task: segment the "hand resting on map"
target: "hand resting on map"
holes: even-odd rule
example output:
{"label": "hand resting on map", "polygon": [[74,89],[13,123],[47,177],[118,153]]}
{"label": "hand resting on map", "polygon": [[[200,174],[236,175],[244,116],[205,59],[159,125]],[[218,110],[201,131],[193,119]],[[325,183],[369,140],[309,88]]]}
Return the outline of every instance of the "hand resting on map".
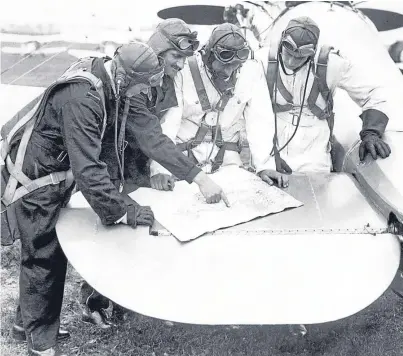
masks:
{"label": "hand resting on map", "polygon": [[162,190],[166,191],[173,190],[175,185],[175,181],[173,177],[169,175],[160,173],[156,174],[156,175],[152,176],[150,180],[152,188],[158,190]]}
{"label": "hand resting on map", "polygon": [[[196,176],[193,181],[195,183],[199,186],[200,191],[206,200],[206,201],[209,204],[219,203],[222,199],[228,208],[230,204],[222,188],[218,185],[203,172],[201,170]],[[165,174],[157,174],[151,177],[151,187],[154,189],[168,191],[174,189],[175,182],[173,177]]]}
{"label": "hand resting on map", "polygon": [[287,188],[289,184],[289,180],[287,175],[282,173],[280,173],[274,170],[267,170],[260,171],[259,175],[263,181],[264,181],[270,185],[276,184],[278,187],[283,188]]}

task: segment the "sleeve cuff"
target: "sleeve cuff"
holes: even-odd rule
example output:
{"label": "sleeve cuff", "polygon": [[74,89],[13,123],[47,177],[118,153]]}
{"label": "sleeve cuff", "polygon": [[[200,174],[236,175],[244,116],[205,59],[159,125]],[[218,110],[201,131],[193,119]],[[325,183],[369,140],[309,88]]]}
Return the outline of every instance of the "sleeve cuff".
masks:
{"label": "sleeve cuff", "polygon": [[161,174],[165,174],[170,176],[173,174],[170,172],[161,165],[154,161],[152,161],[150,165],[150,177],[153,177],[154,175]]}
{"label": "sleeve cuff", "polygon": [[370,133],[374,133],[381,137],[384,133],[388,123],[389,119],[384,113],[378,110],[374,109],[369,109],[364,111],[360,116],[363,122],[362,129],[360,133],[360,137],[363,138],[366,134]]}
{"label": "sleeve cuff", "polygon": [[195,166],[194,166],[187,175],[185,179],[189,184],[191,184],[196,176],[201,172],[201,169],[199,167]]}

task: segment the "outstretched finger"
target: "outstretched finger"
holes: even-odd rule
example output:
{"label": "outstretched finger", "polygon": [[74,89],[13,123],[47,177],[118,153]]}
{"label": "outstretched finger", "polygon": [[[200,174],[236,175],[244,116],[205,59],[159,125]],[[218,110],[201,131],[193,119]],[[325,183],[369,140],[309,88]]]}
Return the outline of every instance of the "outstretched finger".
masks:
{"label": "outstretched finger", "polygon": [[223,191],[221,193],[221,197],[227,207],[230,207],[230,203],[227,197]]}

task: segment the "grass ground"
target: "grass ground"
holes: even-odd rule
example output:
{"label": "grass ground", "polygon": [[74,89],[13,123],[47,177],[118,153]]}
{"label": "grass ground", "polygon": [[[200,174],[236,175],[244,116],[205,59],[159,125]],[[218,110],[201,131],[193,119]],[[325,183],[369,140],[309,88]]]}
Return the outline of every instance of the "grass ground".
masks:
{"label": "grass ground", "polygon": [[[304,337],[291,335],[286,326],[200,326],[171,323],[151,318],[132,312],[115,328],[109,331],[101,331],[91,325],[81,322],[79,305],[77,300],[80,276],[69,266],[62,317],[62,325],[72,333],[72,338],[61,347],[72,355],[102,356],[106,355],[175,356],[183,355],[190,356],[224,355],[243,356],[249,355],[264,356],[403,356],[403,300],[388,290],[381,298],[369,307],[356,315],[340,321],[318,325],[307,326],[308,334]],[[18,291],[18,266],[19,250],[17,245],[2,249],[1,278],[1,344],[0,355],[5,356],[26,356],[25,345],[14,341],[10,334]]]}

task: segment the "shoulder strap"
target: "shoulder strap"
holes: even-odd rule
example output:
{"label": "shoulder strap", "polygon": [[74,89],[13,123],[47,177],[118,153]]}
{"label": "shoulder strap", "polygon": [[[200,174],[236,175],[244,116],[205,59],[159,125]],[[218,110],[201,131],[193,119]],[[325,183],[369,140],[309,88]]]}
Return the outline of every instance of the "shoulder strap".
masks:
{"label": "shoulder strap", "polygon": [[[4,136],[4,141],[2,142],[1,153],[1,157],[4,161],[8,152],[11,141],[15,136],[32,118],[41,115],[36,115],[42,110],[50,94],[58,85],[83,80],[89,82],[96,90],[100,96],[103,108],[103,114],[104,112],[102,135],[103,137],[106,125],[106,116],[105,99],[102,81],[94,75],[83,68],[76,69],[74,64],[65,73],[45,90],[45,92],[40,95],[26,106],[9,121],[8,129],[2,132]],[[33,107],[22,118],[20,118],[22,112],[26,111],[28,107]],[[81,64],[79,61],[76,65]]]}
{"label": "shoulder strap", "polygon": [[331,103],[333,108],[333,99],[327,84],[327,72],[328,62],[330,51],[334,48],[330,46],[322,46],[318,58],[316,66],[316,76],[318,79],[318,83],[320,92],[324,99],[327,103]]}
{"label": "shoulder strap", "polygon": [[[293,102],[293,98],[290,92],[286,88],[279,73],[278,67],[279,63],[277,59],[277,53],[275,50],[275,46],[270,46],[269,49],[268,63],[267,66],[266,79],[272,102],[273,110],[276,112],[281,112],[288,111],[292,109]],[[283,105],[281,105],[274,101],[275,97],[274,92],[274,88],[275,84],[278,91],[287,103]]]}
{"label": "shoulder strap", "polygon": [[278,63],[277,58],[277,54],[273,45],[270,45],[269,50],[268,61],[267,66],[266,79],[271,98],[273,101],[273,95],[274,85],[276,80],[276,76]]}
{"label": "shoulder strap", "polygon": [[333,103],[333,98],[329,88],[327,84],[327,74],[328,62],[330,53],[333,48],[332,46],[322,46],[318,57],[316,69],[316,75],[318,82],[319,91],[326,103],[326,119],[328,123],[330,131],[330,140],[332,140],[333,130],[334,126]]}
{"label": "shoulder strap", "polygon": [[[329,46],[322,46],[319,53],[315,69],[315,77],[314,82],[312,86],[311,92],[308,98],[308,105],[313,114],[320,119],[325,119],[327,120],[330,132],[330,141],[332,141],[333,131],[334,125],[333,102],[333,98],[329,88],[327,84],[327,72],[329,55],[333,47]],[[322,110],[316,103],[320,93],[325,101],[325,109]]]}
{"label": "shoulder strap", "polygon": [[199,100],[201,106],[204,112],[205,111],[211,111],[212,109],[205,87],[203,83],[198,65],[197,60],[195,56],[193,56],[188,59],[189,66],[193,80]]}

